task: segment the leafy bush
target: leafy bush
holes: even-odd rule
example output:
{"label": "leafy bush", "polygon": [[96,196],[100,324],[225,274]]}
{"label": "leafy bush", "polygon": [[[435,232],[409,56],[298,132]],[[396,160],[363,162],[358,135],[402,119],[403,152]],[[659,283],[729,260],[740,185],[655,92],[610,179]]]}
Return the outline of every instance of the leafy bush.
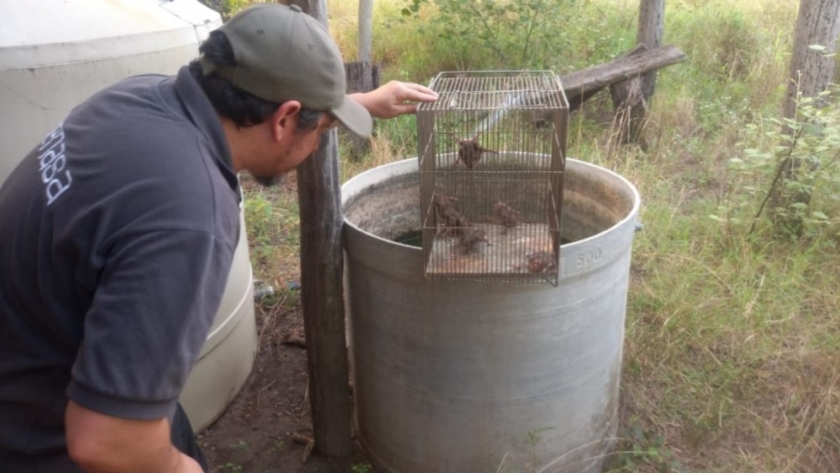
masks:
{"label": "leafy bush", "polygon": [[746,126],[746,134],[742,143],[743,156],[730,159],[732,169],[743,174],[747,183],[742,189],[745,195],[762,198],[755,217],[766,210],[775,222],[787,233],[815,235],[840,221],[840,114],[836,107],[824,107],[821,102],[832,93],[830,89],[816,98],[801,97],[798,102],[795,118],[764,118]]}
{"label": "leafy bush", "polygon": [[226,21],[228,19],[239,11],[256,2],[253,0],[198,0],[203,4],[219,12]]}
{"label": "leafy bush", "polygon": [[435,18],[433,35],[459,54],[462,69],[489,68],[506,68],[515,69],[548,67],[555,56],[568,47],[568,38],[563,33],[563,19],[567,17],[568,9],[574,4],[574,0],[409,0],[409,4],[400,11],[405,18],[420,19],[421,10],[433,10]]}

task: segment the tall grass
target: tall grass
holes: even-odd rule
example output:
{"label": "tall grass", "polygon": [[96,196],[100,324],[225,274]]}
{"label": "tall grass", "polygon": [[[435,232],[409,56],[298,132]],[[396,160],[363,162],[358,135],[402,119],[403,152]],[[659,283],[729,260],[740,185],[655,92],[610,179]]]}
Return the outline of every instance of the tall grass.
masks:
{"label": "tall grass", "polygon": [[[742,216],[752,216],[770,180],[731,171],[728,160],[743,155],[743,141],[751,138],[748,126],[780,115],[798,0],[668,0],[663,43],[676,45],[689,55],[688,61],[660,71],[644,132],[649,146],[644,150],[632,145],[617,147],[612,140],[612,105],[604,92],[575,113],[569,130],[569,155],[616,170],[633,182],[642,193],[644,230],[635,238],[627,314],[620,433],[625,440],[610,471],[773,472],[828,472],[840,470],[840,292],[840,268],[836,238],[828,231],[797,240],[778,239],[765,225],[749,236],[747,221],[718,218],[737,201]],[[404,17],[400,12],[409,2],[401,0],[375,1],[373,59],[383,66],[383,77],[426,82],[438,71],[506,67],[547,67],[560,75],[618,57],[634,46],[638,0],[579,0],[564,3],[563,11],[539,34],[551,38],[527,65],[517,57],[501,58],[476,39],[442,37],[440,11],[425,3],[416,16]],[[416,154],[413,117],[379,123],[371,154],[358,162],[342,162],[343,179],[365,169]],[[348,60],[355,58],[356,0],[328,0],[331,30]],[[249,216],[262,219],[258,205]]]}

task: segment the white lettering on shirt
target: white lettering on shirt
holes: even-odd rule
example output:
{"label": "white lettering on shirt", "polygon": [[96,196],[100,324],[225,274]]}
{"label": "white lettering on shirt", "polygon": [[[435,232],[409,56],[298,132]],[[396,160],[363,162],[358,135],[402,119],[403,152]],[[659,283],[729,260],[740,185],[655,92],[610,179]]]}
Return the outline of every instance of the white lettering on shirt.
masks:
{"label": "white lettering on shirt", "polygon": [[38,158],[39,162],[39,170],[41,174],[41,179],[45,186],[45,193],[48,200],[47,205],[51,204],[68,189],[69,189],[72,183],[72,177],[69,170],[64,169],[66,165],[65,148],[65,136],[62,123],[51,133],[46,136],[39,147],[40,154]]}

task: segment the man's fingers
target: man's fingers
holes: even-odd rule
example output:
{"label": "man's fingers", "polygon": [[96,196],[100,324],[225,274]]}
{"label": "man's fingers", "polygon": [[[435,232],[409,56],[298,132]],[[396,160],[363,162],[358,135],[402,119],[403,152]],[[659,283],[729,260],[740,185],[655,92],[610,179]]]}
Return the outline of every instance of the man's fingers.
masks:
{"label": "man's fingers", "polygon": [[401,104],[396,106],[396,115],[405,114],[409,114],[416,113],[417,108],[417,104]]}
{"label": "man's fingers", "polygon": [[402,83],[407,89],[407,95],[409,100],[426,101],[432,101],[438,99],[438,94],[432,90],[422,85],[414,83]]}
{"label": "man's fingers", "polygon": [[407,114],[411,114],[415,113],[417,108],[417,104],[411,103],[405,103],[401,104],[391,104],[387,109],[383,109],[377,117],[380,118],[392,118],[400,115]]}

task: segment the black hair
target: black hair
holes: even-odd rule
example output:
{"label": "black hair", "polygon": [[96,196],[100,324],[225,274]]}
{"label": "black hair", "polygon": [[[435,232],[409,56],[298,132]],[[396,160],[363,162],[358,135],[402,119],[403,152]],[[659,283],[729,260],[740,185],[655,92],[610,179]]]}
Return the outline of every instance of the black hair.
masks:
{"label": "black hair", "polygon": [[[265,100],[247,92],[233,85],[225,79],[214,73],[205,76],[199,60],[194,60],[189,65],[190,72],[197,81],[217,112],[221,115],[232,120],[239,127],[248,127],[262,123],[270,117],[279,108],[280,104]],[[232,66],[236,64],[232,47],[226,36],[221,31],[212,31],[206,41],[201,44],[199,51],[205,58],[215,64],[228,66]],[[319,119],[323,112],[301,108],[298,113],[297,127],[298,131],[308,131],[316,128]]]}

